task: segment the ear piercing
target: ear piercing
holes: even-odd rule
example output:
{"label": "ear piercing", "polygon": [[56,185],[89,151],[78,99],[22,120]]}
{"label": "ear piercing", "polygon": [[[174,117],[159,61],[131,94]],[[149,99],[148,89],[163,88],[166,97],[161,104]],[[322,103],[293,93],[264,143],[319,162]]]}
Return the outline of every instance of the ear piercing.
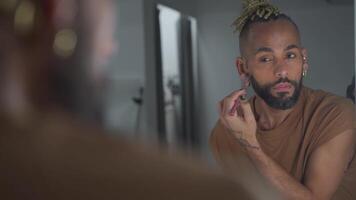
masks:
{"label": "ear piercing", "polygon": [[302,77],[306,77],[307,76],[307,72],[308,71],[304,70],[302,75],[304,76]]}

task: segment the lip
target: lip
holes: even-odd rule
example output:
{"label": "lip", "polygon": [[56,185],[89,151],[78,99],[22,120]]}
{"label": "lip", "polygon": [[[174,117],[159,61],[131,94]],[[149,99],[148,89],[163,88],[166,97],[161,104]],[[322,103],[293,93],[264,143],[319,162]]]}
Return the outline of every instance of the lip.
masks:
{"label": "lip", "polygon": [[274,86],[274,90],[278,92],[289,92],[292,87],[292,85],[288,83],[280,83]]}

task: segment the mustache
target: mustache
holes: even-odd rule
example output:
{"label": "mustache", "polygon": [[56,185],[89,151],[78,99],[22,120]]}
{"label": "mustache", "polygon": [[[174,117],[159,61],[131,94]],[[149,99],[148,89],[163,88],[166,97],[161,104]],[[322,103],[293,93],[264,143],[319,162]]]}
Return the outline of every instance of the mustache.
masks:
{"label": "mustache", "polygon": [[289,80],[291,79],[285,78],[280,78],[279,80],[272,84],[272,85],[276,85],[282,83],[288,83],[293,84],[294,81]]}

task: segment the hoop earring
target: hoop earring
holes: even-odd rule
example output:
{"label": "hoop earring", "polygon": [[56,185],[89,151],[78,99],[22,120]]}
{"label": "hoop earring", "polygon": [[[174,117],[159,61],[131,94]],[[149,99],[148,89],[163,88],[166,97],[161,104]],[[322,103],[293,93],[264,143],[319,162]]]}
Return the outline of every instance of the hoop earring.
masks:
{"label": "hoop earring", "polygon": [[245,82],[245,86],[244,84],[245,88],[247,88],[251,85],[250,78],[248,77]]}
{"label": "hoop earring", "polygon": [[73,55],[77,46],[78,39],[77,34],[73,29],[63,29],[59,31],[55,35],[53,47],[54,53],[58,56],[63,58],[67,58]]}
{"label": "hoop earring", "polygon": [[241,77],[241,87],[246,89],[247,88],[250,86],[250,76],[245,74],[243,74],[239,77]]}
{"label": "hoop earring", "polygon": [[304,76],[302,77],[306,77],[307,76],[307,72],[308,71],[304,70],[302,75]]}

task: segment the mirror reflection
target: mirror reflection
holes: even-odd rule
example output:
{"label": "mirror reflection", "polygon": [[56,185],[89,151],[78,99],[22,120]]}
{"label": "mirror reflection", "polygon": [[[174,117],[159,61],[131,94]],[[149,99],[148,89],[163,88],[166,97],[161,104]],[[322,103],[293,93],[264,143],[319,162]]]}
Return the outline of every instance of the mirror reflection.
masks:
{"label": "mirror reflection", "polygon": [[[118,29],[117,35],[121,48],[110,66],[111,72],[109,78],[113,89],[108,92],[108,102],[106,108],[106,124],[109,129],[115,130],[119,129],[134,133],[139,125],[139,133],[133,135],[165,143],[171,143],[172,138],[172,130],[167,130],[165,126],[171,126],[172,122],[166,122],[163,107],[167,104],[162,101],[163,91],[171,91],[158,86],[162,79],[159,65],[164,65],[166,55],[172,55],[170,67],[178,69],[175,65],[182,66],[181,58],[185,56],[180,52],[171,53],[177,48],[182,49],[182,41],[176,34],[162,33],[160,20],[171,21],[170,25],[180,32],[182,28],[178,26],[176,21],[167,17],[156,19],[160,7],[176,13],[176,18],[187,17],[194,20],[197,28],[196,35],[197,41],[191,44],[196,46],[196,56],[193,55],[193,62],[196,66],[190,67],[194,71],[185,77],[193,79],[188,88],[193,90],[188,99],[193,102],[192,114],[184,116],[185,120],[191,123],[193,127],[195,140],[192,145],[197,147],[204,157],[211,158],[208,146],[208,138],[218,116],[217,102],[234,90],[241,88],[240,80],[235,64],[236,58],[240,55],[238,33],[234,33],[233,22],[241,13],[242,3],[238,1],[222,1],[217,4],[213,2],[192,1],[124,2],[119,10],[119,24],[123,27]],[[308,1],[276,1],[270,1],[293,19],[298,26],[301,36],[302,45],[307,49],[309,69],[303,81],[306,86],[316,89],[321,89],[342,96],[346,96],[346,90],[355,72],[354,61],[354,14],[353,2],[349,1],[330,0]],[[139,107],[132,101],[132,97],[137,97],[142,95],[145,100]],[[182,124],[173,130],[180,132],[184,120],[179,118],[171,121]],[[146,135],[145,129],[156,130],[159,134]],[[179,141],[180,134],[174,133],[175,143]],[[133,16],[131,11],[136,9],[142,11]],[[251,97],[254,93],[253,89],[249,87],[248,92]],[[136,111],[142,108],[138,119]],[[182,110],[174,115],[183,116]],[[132,54],[136,54],[135,59],[130,59]],[[169,49],[162,51],[161,47]],[[181,88],[173,87],[173,81],[171,87],[176,89]],[[183,52],[189,52],[185,48]],[[161,41],[164,38],[167,42]]]}

